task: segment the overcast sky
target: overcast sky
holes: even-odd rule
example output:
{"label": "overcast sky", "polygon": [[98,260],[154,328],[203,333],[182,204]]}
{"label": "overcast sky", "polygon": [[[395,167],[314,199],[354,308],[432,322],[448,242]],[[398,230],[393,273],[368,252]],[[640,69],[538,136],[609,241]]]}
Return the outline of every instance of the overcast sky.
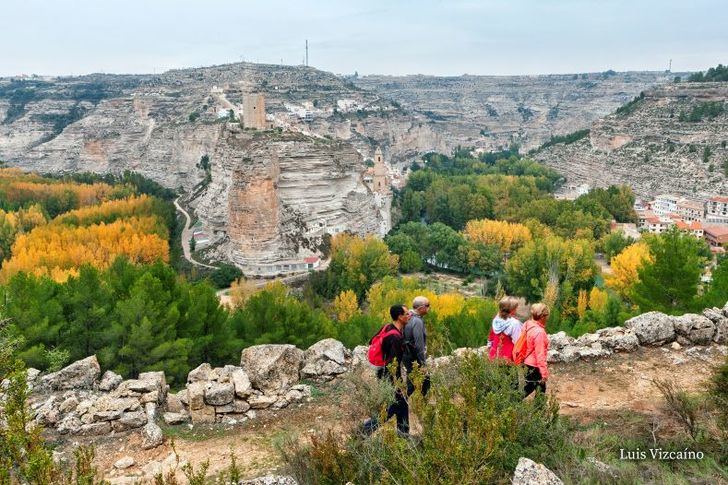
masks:
{"label": "overcast sky", "polygon": [[232,0],[1,0],[0,5],[0,75],[32,74],[139,73],[161,72],[168,69],[228,63],[241,60],[270,63],[300,64],[304,56],[304,42],[308,38],[310,66],[337,73],[382,74],[525,74],[666,69],[671,58],[673,71],[701,70],[728,61],[728,0],[290,0]]}

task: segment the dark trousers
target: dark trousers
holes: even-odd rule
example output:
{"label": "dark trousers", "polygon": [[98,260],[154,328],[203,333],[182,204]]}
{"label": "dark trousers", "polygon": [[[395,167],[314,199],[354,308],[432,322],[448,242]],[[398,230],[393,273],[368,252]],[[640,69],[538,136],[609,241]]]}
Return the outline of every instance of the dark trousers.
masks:
{"label": "dark trousers", "polygon": [[[395,392],[395,401],[387,408],[387,420],[396,415],[397,429],[403,433],[409,433],[409,409],[407,399],[403,394],[401,390],[397,389]],[[377,370],[377,377],[380,379],[391,379],[391,375],[386,368],[381,368]],[[414,391],[414,386],[408,378],[407,385],[407,397]]]}
{"label": "dark trousers", "polygon": [[529,395],[537,389],[540,389],[544,394],[546,391],[546,386],[545,382],[542,382],[542,377],[540,371],[537,367],[534,367],[526,365],[527,371],[526,370],[524,393],[524,398]]}

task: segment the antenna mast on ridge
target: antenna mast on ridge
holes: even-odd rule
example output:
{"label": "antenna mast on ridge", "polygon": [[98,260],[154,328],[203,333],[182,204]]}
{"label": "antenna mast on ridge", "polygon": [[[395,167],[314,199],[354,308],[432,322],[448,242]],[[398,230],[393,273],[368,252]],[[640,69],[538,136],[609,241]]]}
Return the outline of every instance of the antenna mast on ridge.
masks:
{"label": "antenna mast on ridge", "polygon": [[306,38],[305,45],[305,65],[307,68],[309,64],[308,47],[308,41]]}

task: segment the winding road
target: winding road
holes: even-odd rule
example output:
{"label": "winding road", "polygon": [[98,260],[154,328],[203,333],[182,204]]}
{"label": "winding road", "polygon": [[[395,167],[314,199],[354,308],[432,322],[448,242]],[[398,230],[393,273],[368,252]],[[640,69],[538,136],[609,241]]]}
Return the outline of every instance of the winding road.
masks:
{"label": "winding road", "polygon": [[191,264],[212,269],[217,269],[217,267],[196,261],[192,257],[190,249],[189,242],[193,235],[191,227],[191,219],[188,213],[183,209],[179,203],[179,197],[173,201],[177,210],[181,212],[186,217],[186,223],[181,235],[181,243],[185,259],[187,259]]}

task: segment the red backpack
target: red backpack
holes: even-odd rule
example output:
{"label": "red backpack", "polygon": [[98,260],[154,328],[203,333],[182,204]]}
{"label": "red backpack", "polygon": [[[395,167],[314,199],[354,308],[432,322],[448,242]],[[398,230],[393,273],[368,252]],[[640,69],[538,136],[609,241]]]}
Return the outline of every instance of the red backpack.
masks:
{"label": "red backpack", "polygon": [[534,325],[538,325],[533,320],[529,320],[524,325],[521,333],[513,347],[513,362],[517,365],[521,365],[525,360],[534,350],[533,347],[529,352],[528,350],[527,333]]}
{"label": "red backpack", "polygon": [[401,334],[399,330],[395,327],[388,331],[385,331],[390,324],[388,324],[383,327],[372,337],[368,351],[368,360],[373,366],[380,367],[388,365],[384,358],[382,347],[383,340],[387,337],[396,334]]}

